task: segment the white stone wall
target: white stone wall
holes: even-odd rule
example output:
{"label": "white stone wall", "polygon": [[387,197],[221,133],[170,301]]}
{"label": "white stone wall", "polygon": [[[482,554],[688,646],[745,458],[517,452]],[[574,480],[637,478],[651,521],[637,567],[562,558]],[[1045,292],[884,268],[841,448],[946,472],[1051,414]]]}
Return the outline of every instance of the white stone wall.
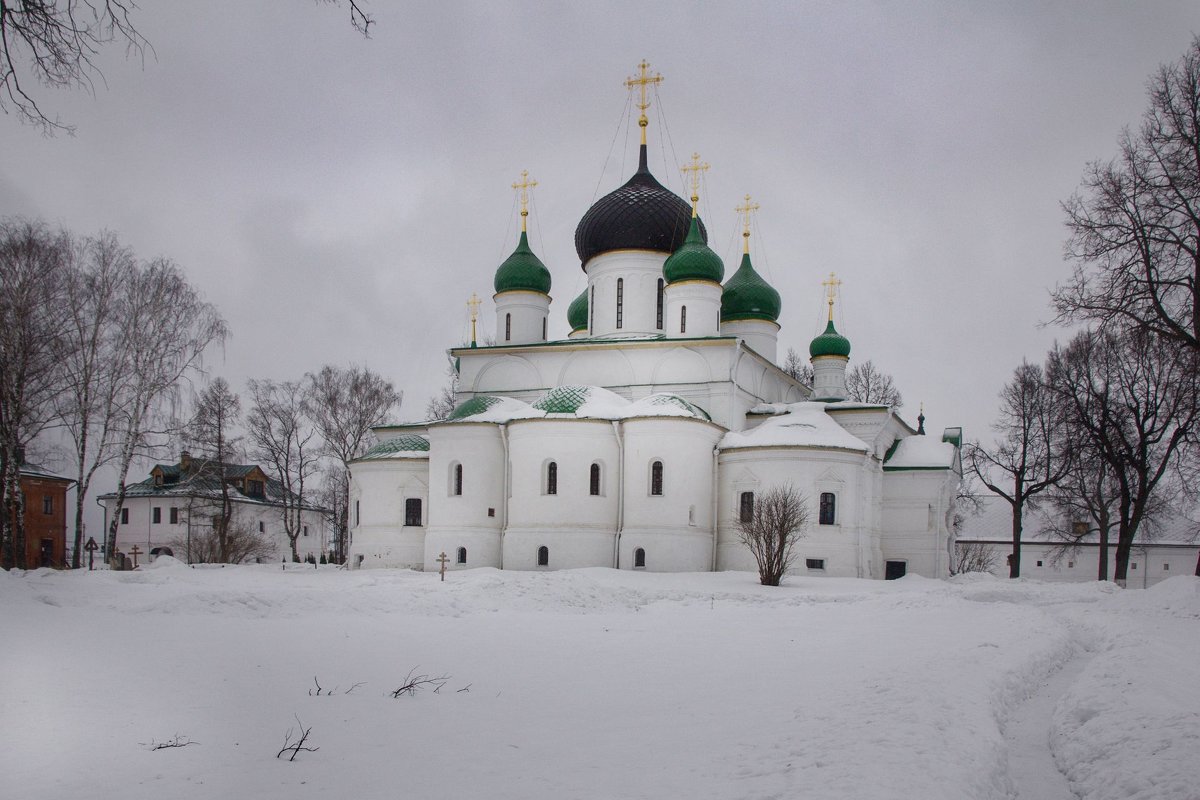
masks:
{"label": "white stone wall", "polygon": [[954,493],[959,477],[953,470],[916,470],[885,471],[883,479],[882,526],[882,546],[884,561],[899,561],[906,563],[906,573],[936,578],[949,576],[951,545],[950,524],[952,520]]}
{"label": "white stone wall", "polygon": [[765,320],[748,319],[724,322],[720,327],[721,334],[737,336],[744,340],[745,344],[769,362],[777,363],[778,334],[781,327],[776,323]]}
{"label": "white stone wall", "polygon": [[[127,554],[135,544],[140,548],[139,563],[147,562],[151,549],[169,547],[177,558],[185,561],[185,549],[178,545],[186,543],[190,525],[192,532],[211,531],[211,518],[218,508],[214,503],[193,501],[194,513],[188,514],[189,497],[126,497],[124,506],[128,511],[129,524],[117,525],[117,549]],[[235,520],[255,528],[262,524],[263,532],[272,541],[274,553],[263,561],[291,560],[291,548],[285,533],[280,508],[262,503],[234,500]],[[319,511],[302,511],[302,532],[297,541],[297,551],[302,560],[310,554],[319,559],[321,554],[330,552],[325,518]],[[111,522],[117,501],[104,500],[106,525]],[[178,523],[170,523],[171,507],[178,508]],[[160,508],[160,523],[152,522],[154,507]]]}
{"label": "white stone wall", "polygon": [[[662,268],[668,255],[651,251],[635,250],[618,250],[595,256],[584,266],[589,280],[589,323],[591,336],[603,336],[611,334],[653,334],[662,332],[657,325],[658,280],[663,277]],[[623,281],[622,326],[617,328],[617,294],[618,280]]]}
{"label": "white stone wall", "polygon": [[[551,300],[547,295],[529,291],[507,291],[494,296],[496,315],[495,337],[498,344],[522,344],[546,341],[544,333]],[[512,321],[506,323],[508,316]]]}
{"label": "white stone wall", "polygon": [[[1098,580],[1099,544],[1084,544],[1073,552],[1061,553],[1055,545],[1028,540],[1022,543],[1021,577],[1052,582],[1081,582]],[[1146,588],[1171,577],[1194,574],[1200,549],[1200,544],[1162,543],[1149,543],[1135,546],[1131,551],[1130,568],[1127,573],[1126,588]],[[991,573],[999,577],[1008,578],[1007,556],[1012,552],[1011,541],[986,540],[980,543],[992,551],[994,564]],[[1108,579],[1112,581],[1115,568],[1116,548],[1115,544],[1109,546]],[[960,540],[957,544],[958,549],[975,543],[971,540]]]}
{"label": "white stone wall", "polygon": [[[700,280],[672,283],[665,288],[665,333],[668,338],[714,336],[721,335],[720,314],[722,288],[720,284]],[[687,307],[686,330],[682,329],[682,310]]]}
{"label": "white stone wall", "polygon": [[814,372],[813,385],[813,398],[825,400],[841,400],[847,397],[845,378],[848,362],[848,358],[840,356],[822,356],[811,359]]}
{"label": "white stone wall", "polygon": [[[353,463],[351,467],[350,517],[351,543],[348,559],[352,566],[366,568],[376,567],[421,568],[424,563],[424,548],[429,512],[429,457],[364,460]],[[406,526],[406,506],[409,499],[421,500],[421,526]]]}
{"label": "white stone wall", "polygon": [[[429,491],[430,509],[425,540],[424,569],[437,571],[439,555],[444,552],[453,560],[449,567],[501,566],[500,536],[505,496],[505,455],[502,426],[484,423],[461,422],[430,427]],[[454,471],[457,464],[463,467],[462,494],[455,494]],[[455,556],[459,547],[466,548],[468,557],[465,565],[456,563]]]}

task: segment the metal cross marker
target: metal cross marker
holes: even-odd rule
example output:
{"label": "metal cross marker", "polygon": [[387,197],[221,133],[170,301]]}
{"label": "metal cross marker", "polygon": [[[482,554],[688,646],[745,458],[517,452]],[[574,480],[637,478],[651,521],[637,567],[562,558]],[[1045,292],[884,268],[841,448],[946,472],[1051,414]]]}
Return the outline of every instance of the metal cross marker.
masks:
{"label": "metal cross marker", "polygon": [[142,552],[136,543],[130,550],[130,554],[133,558],[133,565],[135,569],[138,567],[138,557]]}
{"label": "metal cross marker", "polygon": [[828,318],[831,323],[833,320],[833,309],[838,287],[843,283],[835,277],[835,273],[831,272],[828,280],[824,281],[821,285],[827,288],[828,308]]}
{"label": "metal cross marker", "polygon": [[628,78],[625,82],[625,86],[632,91],[637,86],[639,90],[639,100],[636,104],[641,112],[638,123],[641,129],[641,144],[646,145],[646,129],[648,125],[648,119],[645,113],[650,104],[647,98],[647,86],[655,86],[663,81],[661,74],[649,75],[649,62],[643,60],[639,65],[639,76]]}
{"label": "metal cross marker", "polygon": [[743,233],[744,245],[743,252],[749,254],[749,243],[751,223],[751,215],[760,208],[759,203],[751,203],[751,196],[747,193],[744,204],[738,206],[734,209],[739,215],[743,217]]}
{"label": "metal cross marker", "polygon": [[697,216],[697,207],[699,198],[698,193],[699,186],[701,179],[701,173],[708,171],[710,167],[708,163],[702,163],[698,153],[693,153],[692,160],[690,164],[681,167],[681,171],[688,175],[691,187],[692,217]]}
{"label": "metal cross marker", "polygon": [[85,551],[88,553],[88,567],[89,571],[94,571],[94,553],[99,547],[94,538],[95,537],[90,537],[84,547]]}
{"label": "metal cross marker", "polygon": [[441,579],[444,582],[445,577],[446,565],[449,561],[447,554],[443,551],[436,560],[439,562]]}
{"label": "metal cross marker", "polygon": [[471,327],[471,347],[476,347],[477,343],[476,330],[476,322],[478,318],[478,310],[482,302],[475,293],[472,293],[471,298],[466,302],[469,310]]}
{"label": "metal cross marker", "polygon": [[538,182],[534,179],[528,178],[528,170],[523,170],[521,174],[521,181],[512,183],[512,189],[520,191],[521,217],[522,231],[526,232],[526,219],[528,216],[529,189],[537,186]]}

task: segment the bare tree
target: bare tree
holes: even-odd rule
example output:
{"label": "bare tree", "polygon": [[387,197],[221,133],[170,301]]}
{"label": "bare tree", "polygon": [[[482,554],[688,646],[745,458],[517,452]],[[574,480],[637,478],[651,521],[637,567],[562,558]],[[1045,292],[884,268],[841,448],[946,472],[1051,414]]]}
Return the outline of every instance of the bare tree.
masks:
{"label": "bare tree", "polygon": [[55,400],[64,388],[62,360],[69,343],[62,308],[70,242],[64,234],[50,232],[42,223],[5,219],[0,221],[0,482],[3,488],[3,511],[0,515],[0,565],[26,567],[24,497],[20,484],[20,469],[26,447],[56,419]]}
{"label": "bare tree", "polygon": [[1122,134],[1116,159],[1089,164],[1078,192],[1063,205],[1071,235],[1066,252],[1075,262],[1073,277],[1053,293],[1060,320],[1096,320],[1104,324],[1133,325],[1200,352],[1200,37],[1196,37],[1179,61],[1162,66],[1149,82],[1149,105],[1139,129]]}
{"label": "bare tree", "polygon": [[811,387],[813,380],[813,369],[810,362],[805,359],[793,348],[789,348],[781,369],[794,379],[806,385]]}
{"label": "bare tree", "polygon": [[[219,536],[217,526],[200,524],[191,529],[188,535],[171,540],[170,545],[176,553],[185,553],[187,563],[249,563],[268,559],[276,555],[274,544],[268,535],[259,531],[252,521],[233,516]],[[208,510],[211,506],[198,497],[198,507]]]}
{"label": "bare tree", "polygon": [[[309,373],[305,376],[304,411],[313,422],[324,444],[325,452],[337,460],[347,472],[350,461],[364,454],[373,441],[372,428],[382,424],[402,400],[402,393],[396,391],[393,385],[377,374],[364,367],[337,368],[327,365],[317,373]],[[348,526],[339,518],[334,537],[334,556],[337,563],[344,563],[348,548]],[[347,481],[342,485],[346,494],[338,507],[347,508],[349,486]]]}
{"label": "bare tree", "polygon": [[452,362],[447,368],[446,372],[448,380],[441,390],[428,401],[425,412],[427,420],[444,420],[450,416],[457,404],[457,394],[459,386],[459,380],[457,371]]}
{"label": "bare tree", "polygon": [[806,497],[791,485],[780,485],[754,496],[751,513],[739,515],[736,527],[739,540],[750,550],[758,566],[760,584],[768,586],[777,586],[796,558],[796,543],[807,534],[806,528],[810,514]]}
{"label": "bare tree", "polygon": [[847,399],[854,402],[885,405],[896,411],[903,406],[903,400],[899,390],[895,387],[893,377],[879,370],[872,361],[868,360],[856,365],[848,371],[846,378]]}
{"label": "bare tree", "polygon": [[299,561],[297,541],[303,530],[303,511],[310,507],[305,501],[308,482],[318,468],[320,451],[316,441],[317,432],[306,416],[301,385],[297,382],[276,382],[269,380],[251,380],[248,385],[252,404],[247,423],[248,433],[256,457],[266,462],[272,467],[282,486],[281,499],[281,517],[290,546],[293,561]]}
{"label": "bare tree", "polygon": [[194,414],[187,428],[188,440],[212,465],[218,485],[219,500],[212,518],[212,532],[216,541],[216,562],[221,563],[232,563],[229,547],[234,517],[234,507],[230,484],[226,474],[227,468],[240,453],[240,438],[236,433],[241,411],[240,398],[233,392],[225,379],[217,377],[203,390],[197,400]]}
{"label": "bare tree", "polygon": [[988,543],[973,541],[961,541],[956,543],[956,557],[950,571],[952,575],[962,574],[974,572],[990,573],[998,566],[998,554]]}
{"label": "bare tree", "polygon": [[227,325],[212,305],[203,300],[174,263],[164,259],[157,259],[134,270],[125,288],[119,313],[123,325],[121,338],[123,349],[120,411],[117,422],[120,445],[116,465],[118,479],[115,505],[107,533],[105,553],[114,553],[120,511],[125,500],[127,476],[134,456],[170,427],[154,428],[161,420],[159,412],[162,404],[188,375],[200,367],[203,353],[214,343],[223,342],[227,334]]}
{"label": "bare tree", "polygon": [[[337,541],[339,536],[344,536],[349,527],[349,485],[350,471],[340,462],[327,462],[321,472],[319,487],[315,495],[316,504],[327,510],[325,520],[329,536],[328,541],[332,543]],[[332,563],[337,563],[333,553],[329,553],[330,558],[334,559]]]}
{"label": "bare tree", "polygon": [[1045,383],[1041,367],[1024,361],[1015,371],[1012,379],[1000,393],[1001,404],[999,417],[993,428],[998,436],[995,446],[988,448],[977,442],[968,445],[966,453],[967,469],[991,491],[1008,502],[1012,511],[1012,552],[1008,559],[1010,579],[1020,577],[1021,549],[1025,508],[1035,504],[1038,496],[1054,487],[1069,470],[1070,462],[1056,457],[1064,451],[1060,445],[1065,428],[1055,411],[1053,398]]}
{"label": "bare tree", "polygon": [[1200,420],[1197,371],[1200,366],[1200,351],[1184,349],[1142,328],[1128,328],[1122,331],[1082,331],[1064,348],[1055,348],[1050,357],[1050,384],[1072,426],[1105,466],[1105,474],[1112,479],[1118,532],[1114,579],[1123,585],[1126,579],[1130,553],[1141,526],[1153,515],[1156,498],[1160,498]]}
{"label": "bare tree", "polygon": [[122,397],[123,374],[120,368],[124,350],[123,331],[118,316],[122,294],[135,269],[134,255],[110,233],[102,232],[99,236],[75,242],[71,249],[74,258],[64,285],[68,344],[61,360],[67,386],[57,399],[57,412],[71,440],[76,468],[76,487],[72,568],[80,568],[85,526],[84,515],[91,481],[97,471],[116,456],[117,421]]}
{"label": "bare tree", "polygon": [[[29,92],[31,83],[54,89],[81,88],[94,95],[95,79],[103,77],[96,62],[101,50],[112,42],[124,42],[128,52],[140,57],[151,46],[134,25],[131,17],[136,7],[134,0],[9,0],[0,3],[0,110],[13,110],[22,121],[38,127],[46,134],[62,131],[73,132],[73,127],[47,115]],[[359,0],[347,0],[352,26],[367,38],[375,20],[365,12]],[[340,5],[340,0],[323,0],[327,4]]]}

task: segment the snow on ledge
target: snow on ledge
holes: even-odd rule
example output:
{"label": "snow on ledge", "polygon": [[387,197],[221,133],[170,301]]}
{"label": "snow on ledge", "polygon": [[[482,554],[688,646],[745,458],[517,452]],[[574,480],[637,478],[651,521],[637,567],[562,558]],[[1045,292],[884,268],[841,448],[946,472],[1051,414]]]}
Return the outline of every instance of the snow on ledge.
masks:
{"label": "snow on ledge", "polygon": [[788,404],[762,404],[751,409],[750,413],[773,415],[748,431],[726,433],[719,445],[720,449],[730,449],[754,447],[816,447],[844,449],[859,452],[869,452],[867,444],[844,429],[825,412],[826,404],[821,402],[803,402]]}

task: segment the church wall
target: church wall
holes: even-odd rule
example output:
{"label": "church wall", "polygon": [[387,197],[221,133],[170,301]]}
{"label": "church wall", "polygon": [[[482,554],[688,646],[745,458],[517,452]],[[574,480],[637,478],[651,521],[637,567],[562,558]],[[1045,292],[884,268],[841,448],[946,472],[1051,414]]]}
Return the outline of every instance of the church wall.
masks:
{"label": "church wall", "polygon": [[933,578],[946,577],[949,573],[950,545],[949,518],[951,514],[955,487],[959,480],[958,473],[948,470],[918,470],[886,471],[883,478],[882,529],[882,550],[885,561],[905,561],[908,573]]}
{"label": "church wall", "polygon": [[[424,550],[424,568],[437,571],[439,554],[444,552],[452,559],[446,568],[488,566],[501,567],[500,538],[503,511],[505,455],[500,426],[486,423],[452,423],[432,426],[429,431],[430,446],[429,477],[430,511]],[[462,494],[456,494],[455,468],[462,465]],[[467,548],[467,564],[456,564],[456,554],[459,547]]]}
{"label": "church wall", "polygon": [[[675,337],[716,336],[720,335],[721,285],[705,281],[684,281],[667,286],[665,292],[665,335],[669,338]],[[685,306],[687,310],[685,327],[682,310]]]}
{"label": "church wall", "polygon": [[[420,569],[424,561],[424,543],[429,510],[429,458],[397,458],[360,461],[351,465],[350,511],[351,541],[349,560],[352,566],[364,568],[383,567]],[[406,526],[406,500],[411,499],[421,500],[421,526]]]}
{"label": "church wall", "polygon": [[749,319],[726,322],[720,326],[721,334],[738,336],[744,340],[745,344],[769,362],[777,364],[778,334],[781,327],[776,323],[765,320],[757,320]]}
{"label": "church wall", "polygon": [[524,291],[509,291],[494,296],[496,315],[496,332],[495,337],[498,344],[510,343],[515,344],[542,342],[546,340],[544,323],[547,319],[551,300],[548,296],[536,292]]}
{"label": "church wall", "polygon": [[[719,461],[720,476],[718,502],[718,570],[758,570],[750,551],[738,540],[737,523],[742,492],[753,492],[756,496],[775,486],[791,484],[807,498],[810,519],[806,534],[797,545],[797,557],[792,573],[844,577],[870,577],[878,574],[876,548],[879,537],[871,511],[878,501],[874,476],[879,470],[878,463],[860,453],[816,448],[780,447],[722,451]],[[834,524],[821,524],[819,515],[820,495],[827,492],[835,496]],[[806,566],[807,559],[823,560],[823,568]]]}
{"label": "church wall", "polygon": [[[662,332],[657,323],[657,298],[658,284],[667,255],[651,251],[631,250],[620,250],[599,255],[589,260],[585,268],[589,281],[589,296],[594,304],[589,307],[590,336],[602,336],[612,334],[652,334]],[[618,280],[624,281],[621,291],[622,302],[621,327],[617,328]]]}
{"label": "church wall", "polygon": [[[623,482],[624,488],[624,522],[620,544],[619,565],[621,569],[634,568],[634,551],[639,547],[645,550],[646,568],[655,571],[703,571],[711,568],[713,524],[712,495],[714,462],[713,449],[723,434],[722,429],[710,423],[689,418],[636,418],[623,423],[625,450]],[[661,493],[656,495],[652,464],[657,461],[663,463]]]}
{"label": "church wall", "polygon": [[[508,526],[504,538],[504,568],[509,569],[537,569],[537,549],[543,545],[549,548],[549,568],[556,569],[590,566],[612,566],[614,559],[614,540],[617,522],[619,455],[616,430],[610,421],[570,419],[517,420],[509,425],[511,488]],[[599,466],[598,494],[591,495],[591,465]],[[549,464],[556,465],[555,492],[550,494]]]}

